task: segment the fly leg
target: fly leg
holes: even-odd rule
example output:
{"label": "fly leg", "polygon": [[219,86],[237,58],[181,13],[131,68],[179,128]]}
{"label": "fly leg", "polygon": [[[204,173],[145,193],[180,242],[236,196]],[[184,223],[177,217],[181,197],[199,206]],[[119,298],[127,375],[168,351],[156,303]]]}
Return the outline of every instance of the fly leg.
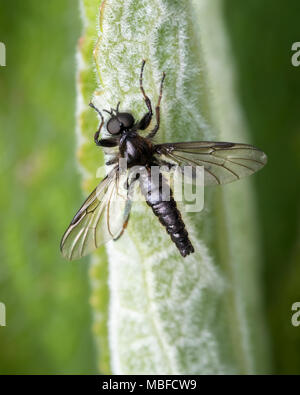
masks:
{"label": "fly leg", "polygon": [[140,89],[144,98],[145,103],[148,109],[148,111],[139,122],[137,125],[137,129],[141,130],[145,130],[149,125],[151,121],[153,114],[151,102],[149,98],[146,94],[143,85],[143,73],[145,64],[145,60],[143,60],[140,74]]}
{"label": "fly leg", "polygon": [[129,221],[132,204],[131,195],[131,193],[133,190],[134,183],[137,181],[138,177],[138,175],[137,175],[129,182],[127,178],[126,185],[124,186],[127,190],[127,199],[125,205],[123,217],[123,224],[122,228],[120,232],[114,239],[114,241],[118,240],[123,234],[127,226]]}
{"label": "fly leg", "polygon": [[89,104],[89,106],[92,108],[99,114],[101,121],[98,129],[94,136],[94,140],[97,146],[98,144],[99,146],[99,135],[104,123],[104,119],[102,114],[95,106],[91,101]]}
{"label": "fly leg", "polygon": [[116,156],[106,162],[105,164],[108,166],[114,164],[118,163],[119,162],[119,158],[120,157]]}
{"label": "fly leg", "polygon": [[160,86],[160,92],[157,105],[156,108],[156,124],[152,131],[145,137],[151,139],[154,137],[158,130],[160,125],[160,105],[162,97],[163,87],[163,85],[165,77],[165,73],[163,73],[163,74]]}
{"label": "fly leg", "polygon": [[102,128],[104,123],[104,119],[102,114],[95,106],[91,101],[88,105],[92,108],[99,114],[101,121],[99,127],[94,136],[94,140],[97,146],[106,147],[114,147],[118,145],[118,142],[114,139],[113,138],[109,139],[99,139],[100,132]]}
{"label": "fly leg", "polygon": [[162,167],[166,167],[168,170],[169,171],[174,169],[177,165],[167,161],[160,159],[159,160],[157,163],[158,166]]}

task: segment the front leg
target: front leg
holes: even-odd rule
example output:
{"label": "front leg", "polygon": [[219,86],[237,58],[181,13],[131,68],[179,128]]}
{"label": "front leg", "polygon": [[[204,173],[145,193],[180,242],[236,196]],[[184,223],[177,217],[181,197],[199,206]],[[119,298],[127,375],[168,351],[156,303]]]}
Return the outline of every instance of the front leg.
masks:
{"label": "front leg", "polygon": [[137,129],[141,130],[145,130],[149,125],[151,121],[153,114],[151,102],[149,98],[146,94],[143,85],[143,73],[145,64],[145,60],[143,60],[140,75],[140,89],[144,98],[145,103],[148,109],[148,111],[139,122],[137,125]]}
{"label": "front leg", "polygon": [[152,113],[148,112],[143,117],[138,123],[136,126],[136,129],[139,130],[145,130],[150,124],[152,117]]}
{"label": "front leg", "polygon": [[155,135],[159,129],[160,123],[160,105],[162,97],[163,88],[163,84],[165,77],[165,73],[163,73],[163,74],[160,86],[160,92],[158,102],[156,108],[156,124],[152,131],[145,137],[151,139],[155,136]]}
{"label": "front leg", "polygon": [[116,145],[103,145],[105,140],[103,139],[99,140],[99,138],[100,132],[102,128],[104,123],[104,119],[102,114],[99,110],[99,109],[95,107],[95,105],[91,102],[90,101],[89,106],[92,108],[99,114],[101,121],[98,129],[94,136],[94,140],[96,144],[96,145],[106,147],[112,147]]}
{"label": "front leg", "polygon": [[94,138],[94,140],[97,146],[105,147],[110,148],[118,146],[118,142],[117,140],[113,138],[101,139],[99,141],[97,131]]}

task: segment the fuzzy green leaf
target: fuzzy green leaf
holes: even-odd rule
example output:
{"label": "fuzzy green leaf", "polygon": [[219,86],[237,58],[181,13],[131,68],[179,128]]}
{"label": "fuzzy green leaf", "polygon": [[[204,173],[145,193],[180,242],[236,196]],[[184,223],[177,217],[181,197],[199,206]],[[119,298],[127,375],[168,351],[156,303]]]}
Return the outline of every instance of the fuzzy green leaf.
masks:
{"label": "fuzzy green leaf", "polygon": [[[109,318],[106,303],[108,299],[106,260],[103,253],[95,255],[91,278],[94,285],[93,302],[102,354],[101,365],[107,371],[108,362],[107,335],[109,343],[111,371],[117,374],[213,374],[265,372],[267,368],[263,323],[260,311],[259,272],[259,252],[255,214],[255,204],[251,182],[244,180],[224,187],[208,188],[205,194],[205,211],[183,216],[196,252],[186,258],[182,258],[166,233],[145,203],[135,203],[127,230],[120,240],[106,245],[109,264]],[[130,110],[137,119],[147,111],[139,89],[139,74],[142,58],[147,60],[144,77],[144,87],[152,102],[156,104],[162,71],[166,72],[165,88],[161,108],[161,125],[157,141],[219,140],[241,142],[248,141],[248,134],[234,89],[234,69],[225,27],[222,22],[222,0],[198,0],[186,2],[170,0],[82,0],[82,9],[85,31],[79,50],[79,81],[78,120],[80,163],[89,179],[94,164],[94,172],[103,163],[103,159],[94,146],[96,154],[92,154],[93,142],[86,139],[93,131],[82,126],[92,125],[92,113],[86,111],[94,80],[93,69],[95,67],[98,85],[94,85],[93,101],[100,109],[114,107],[119,100],[121,110]],[[91,56],[91,44],[97,38],[94,65]],[[107,317],[109,333],[105,332]]]}

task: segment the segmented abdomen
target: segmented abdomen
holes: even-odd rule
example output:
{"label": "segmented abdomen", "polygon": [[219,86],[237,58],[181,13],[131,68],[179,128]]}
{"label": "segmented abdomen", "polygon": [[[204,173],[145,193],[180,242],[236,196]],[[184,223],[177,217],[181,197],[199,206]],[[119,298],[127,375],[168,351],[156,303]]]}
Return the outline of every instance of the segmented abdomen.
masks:
{"label": "segmented abdomen", "polygon": [[187,230],[186,229],[180,213],[177,207],[176,202],[173,197],[173,193],[167,182],[156,166],[156,172],[152,166],[152,178],[149,169],[145,174],[140,176],[141,191],[145,197],[147,204],[152,208],[153,212],[158,218],[162,225],[163,225],[183,257],[184,257],[195,251],[189,239]]}

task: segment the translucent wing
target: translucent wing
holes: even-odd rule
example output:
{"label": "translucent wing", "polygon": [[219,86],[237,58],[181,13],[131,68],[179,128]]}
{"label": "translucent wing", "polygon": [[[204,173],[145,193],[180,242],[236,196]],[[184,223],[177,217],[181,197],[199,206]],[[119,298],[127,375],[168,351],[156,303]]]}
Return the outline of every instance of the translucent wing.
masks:
{"label": "translucent wing", "polygon": [[158,155],[158,160],[175,163],[182,168],[185,166],[204,166],[204,185],[224,184],[238,180],[243,177],[250,175],[261,169],[267,162],[267,158],[266,154],[252,145],[221,142],[204,142],[184,142],[169,144],[161,144],[155,146],[155,150]]}
{"label": "translucent wing", "polygon": [[119,238],[123,232],[128,222],[131,204],[126,187],[127,181],[127,171],[123,173],[116,167],[107,175],[90,195],[76,214],[61,240],[61,251],[64,257],[69,260],[73,260],[78,259],[88,254],[97,248],[102,244],[110,240]]}

